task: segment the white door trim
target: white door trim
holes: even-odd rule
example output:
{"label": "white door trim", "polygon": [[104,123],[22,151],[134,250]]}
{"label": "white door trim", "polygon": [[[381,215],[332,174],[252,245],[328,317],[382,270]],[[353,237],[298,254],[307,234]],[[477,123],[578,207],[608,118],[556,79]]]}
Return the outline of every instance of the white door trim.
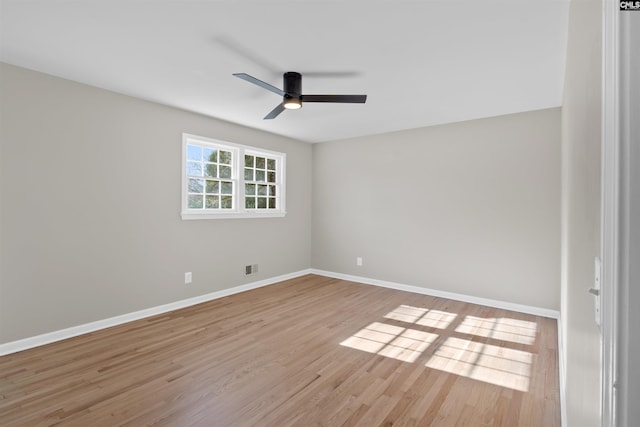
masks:
{"label": "white door trim", "polygon": [[600,256],[602,261],[601,306],[601,423],[602,427],[616,427],[616,396],[618,324],[617,315],[618,311],[619,263],[619,243],[620,165],[619,104],[620,100],[619,85],[619,36],[618,32],[619,4],[618,0],[604,0],[603,5],[603,42],[602,99],[601,206],[601,241]]}

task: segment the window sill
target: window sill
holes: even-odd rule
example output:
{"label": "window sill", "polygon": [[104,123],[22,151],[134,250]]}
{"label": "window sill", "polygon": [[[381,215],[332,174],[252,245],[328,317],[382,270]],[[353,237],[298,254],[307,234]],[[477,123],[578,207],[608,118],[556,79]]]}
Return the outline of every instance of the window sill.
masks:
{"label": "window sill", "polygon": [[235,212],[213,213],[202,213],[182,212],[181,215],[182,220],[195,220],[218,219],[230,219],[253,218],[272,218],[285,217],[287,213],[282,211],[274,212],[245,212]]}

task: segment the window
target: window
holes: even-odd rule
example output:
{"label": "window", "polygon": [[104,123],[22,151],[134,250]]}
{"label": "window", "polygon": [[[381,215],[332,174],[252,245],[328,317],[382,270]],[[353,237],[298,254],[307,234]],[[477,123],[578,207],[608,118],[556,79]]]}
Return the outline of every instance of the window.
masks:
{"label": "window", "polygon": [[238,218],[257,217],[280,217],[285,215],[285,154],[183,133],[182,185],[182,219]]}

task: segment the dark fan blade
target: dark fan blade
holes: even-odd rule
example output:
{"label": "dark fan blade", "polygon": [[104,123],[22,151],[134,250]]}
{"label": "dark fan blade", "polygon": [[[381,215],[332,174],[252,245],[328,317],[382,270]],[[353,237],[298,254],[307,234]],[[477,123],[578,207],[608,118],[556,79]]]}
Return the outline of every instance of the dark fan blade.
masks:
{"label": "dark fan blade", "polygon": [[278,88],[274,86],[253,77],[245,73],[234,73],[233,75],[246,81],[252,83],[277,94],[281,96],[285,96],[285,92]]}
{"label": "dark fan blade", "polygon": [[354,78],[360,76],[361,74],[360,72],[348,71],[299,71],[304,77],[317,78]]}
{"label": "dark fan blade", "polygon": [[365,103],[368,95],[301,95],[301,102],[317,102],[340,103]]}
{"label": "dark fan blade", "polygon": [[276,117],[285,110],[284,104],[282,103],[277,106],[268,114],[264,117],[264,120],[273,119]]}

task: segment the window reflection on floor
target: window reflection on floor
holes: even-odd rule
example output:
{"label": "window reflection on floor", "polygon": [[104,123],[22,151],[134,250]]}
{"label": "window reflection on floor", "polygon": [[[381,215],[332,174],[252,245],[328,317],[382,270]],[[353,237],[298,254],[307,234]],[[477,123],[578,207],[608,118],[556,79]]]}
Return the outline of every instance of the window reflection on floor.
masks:
{"label": "window reflection on floor", "polygon": [[482,318],[474,316],[466,316],[462,323],[456,328],[456,332],[484,337],[488,337],[500,340],[529,345],[533,344],[536,338],[537,326],[535,322],[526,321],[508,318]]}
{"label": "window reflection on floor", "polygon": [[407,362],[414,362],[424,351],[438,336],[438,335],[417,330],[404,328],[377,322],[374,322],[359,331],[340,344],[352,348],[393,358]]}
{"label": "window reflection on floor", "polygon": [[436,351],[426,363],[427,367],[444,371],[477,380],[521,391],[528,391],[532,360],[532,354],[528,352],[451,337],[449,337]]}
{"label": "window reflection on floor", "polygon": [[467,315],[461,320],[456,313],[406,305],[401,305],[385,315],[383,322],[373,322],[339,344],[343,346],[396,359],[409,363],[413,363],[442,336],[448,338],[437,342],[436,348],[430,349],[425,365],[430,368],[520,391],[528,391],[533,357],[532,353],[525,351],[527,347],[535,343],[538,325],[534,322],[505,317],[497,318],[485,318]]}
{"label": "window reflection on floor", "polygon": [[401,305],[394,310],[384,316],[385,318],[410,323],[414,323],[419,325],[442,329],[446,329],[457,316],[457,314],[436,310],[431,310],[426,308],[414,307],[406,305]]}

